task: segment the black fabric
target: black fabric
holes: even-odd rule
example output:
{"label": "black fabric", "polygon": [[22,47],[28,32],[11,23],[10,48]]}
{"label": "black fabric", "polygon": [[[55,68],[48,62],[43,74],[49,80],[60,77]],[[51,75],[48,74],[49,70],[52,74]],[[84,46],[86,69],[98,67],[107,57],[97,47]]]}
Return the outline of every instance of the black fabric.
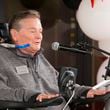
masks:
{"label": "black fabric", "polygon": [[[35,103],[29,102],[22,102],[10,101],[6,101],[0,100],[0,110],[8,108],[11,109],[17,109],[15,108],[22,110],[20,109],[31,108],[44,107],[52,106],[61,105],[59,104],[63,103],[63,99],[62,96],[59,96],[54,98],[48,99],[46,99],[41,102],[37,101]],[[33,98],[31,100],[35,97],[33,95]]]}

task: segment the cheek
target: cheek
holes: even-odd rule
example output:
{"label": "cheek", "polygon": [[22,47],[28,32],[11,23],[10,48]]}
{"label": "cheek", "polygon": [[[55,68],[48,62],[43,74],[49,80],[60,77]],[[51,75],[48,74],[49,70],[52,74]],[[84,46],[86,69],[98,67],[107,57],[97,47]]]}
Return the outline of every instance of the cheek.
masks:
{"label": "cheek", "polygon": [[25,44],[31,42],[31,39],[27,38],[24,36],[22,37],[18,40],[19,45],[20,44]]}

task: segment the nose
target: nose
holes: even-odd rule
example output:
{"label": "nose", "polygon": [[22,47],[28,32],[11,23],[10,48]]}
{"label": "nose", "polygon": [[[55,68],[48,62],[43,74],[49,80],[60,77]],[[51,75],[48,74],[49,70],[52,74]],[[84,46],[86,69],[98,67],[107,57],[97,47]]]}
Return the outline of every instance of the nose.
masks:
{"label": "nose", "polygon": [[41,34],[43,33],[38,33],[35,35],[35,39],[40,40],[42,40],[43,35]]}

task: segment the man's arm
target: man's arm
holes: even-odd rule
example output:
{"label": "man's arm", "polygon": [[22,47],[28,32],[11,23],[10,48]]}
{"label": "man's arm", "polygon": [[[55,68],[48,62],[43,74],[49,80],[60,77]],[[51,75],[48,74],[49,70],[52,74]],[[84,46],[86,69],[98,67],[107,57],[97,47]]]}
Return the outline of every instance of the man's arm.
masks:
{"label": "man's arm", "polygon": [[8,86],[5,82],[4,77],[3,78],[0,74],[0,100],[15,101],[23,102],[27,102],[31,96],[35,95],[36,93],[37,95],[37,91],[35,90],[31,90],[24,87],[18,88],[12,88]]}
{"label": "man's arm", "polygon": [[89,98],[94,98],[96,96],[104,95],[105,94],[109,92],[110,92],[110,90],[106,90],[102,89],[104,90],[96,89],[97,90],[93,89],[90,89],[87,93],[86,97]]}
{"label": "man's arm", "polygon": [[92,87],[86,86],[81,86],[77,84],[74,85],[75,96],[78,97],[92,98],[94,98],[96,96],[104,95],[105,94],[109,92],[110,92],[110,90],[100,89],[93,89]]}

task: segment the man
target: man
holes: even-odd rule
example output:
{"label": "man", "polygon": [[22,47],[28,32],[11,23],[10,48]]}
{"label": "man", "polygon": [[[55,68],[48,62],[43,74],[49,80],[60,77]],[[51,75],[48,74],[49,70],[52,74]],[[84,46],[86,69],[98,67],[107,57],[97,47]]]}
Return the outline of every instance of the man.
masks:
{"label": "man", "polygon": [[[40,102],[44,100],[45,99],[49,99],[60,96],[59,95],[59,89],[57,80],[58,74],[56,71],[49,63],[45,58],[42,53],[41,44],[43,36],[42,35],[42,31],[43,31],[40,19],[40,16],[38,12],[34,10],[29,10],[27,11],[23,11],[18,13],[13,16],[9,23],[9,30],[10,36],[16,48],[7,48],[0,46],[0,100],[4,100],[24,102],[33,101],[33,102],[40,101]],[[61,110],[64,106],[66,102],[65,101],[61,105],[48,107],[42,108],[37,108],[37,110]],[[104,91],[100,91],[102,92],[97,91],[93,92],[93,90],[90,90],[87,95],[87,97],[94,97],[94,95],[98,95],[103,94],[106,92]],[[69,110],[69,108],[65,109]]]}

